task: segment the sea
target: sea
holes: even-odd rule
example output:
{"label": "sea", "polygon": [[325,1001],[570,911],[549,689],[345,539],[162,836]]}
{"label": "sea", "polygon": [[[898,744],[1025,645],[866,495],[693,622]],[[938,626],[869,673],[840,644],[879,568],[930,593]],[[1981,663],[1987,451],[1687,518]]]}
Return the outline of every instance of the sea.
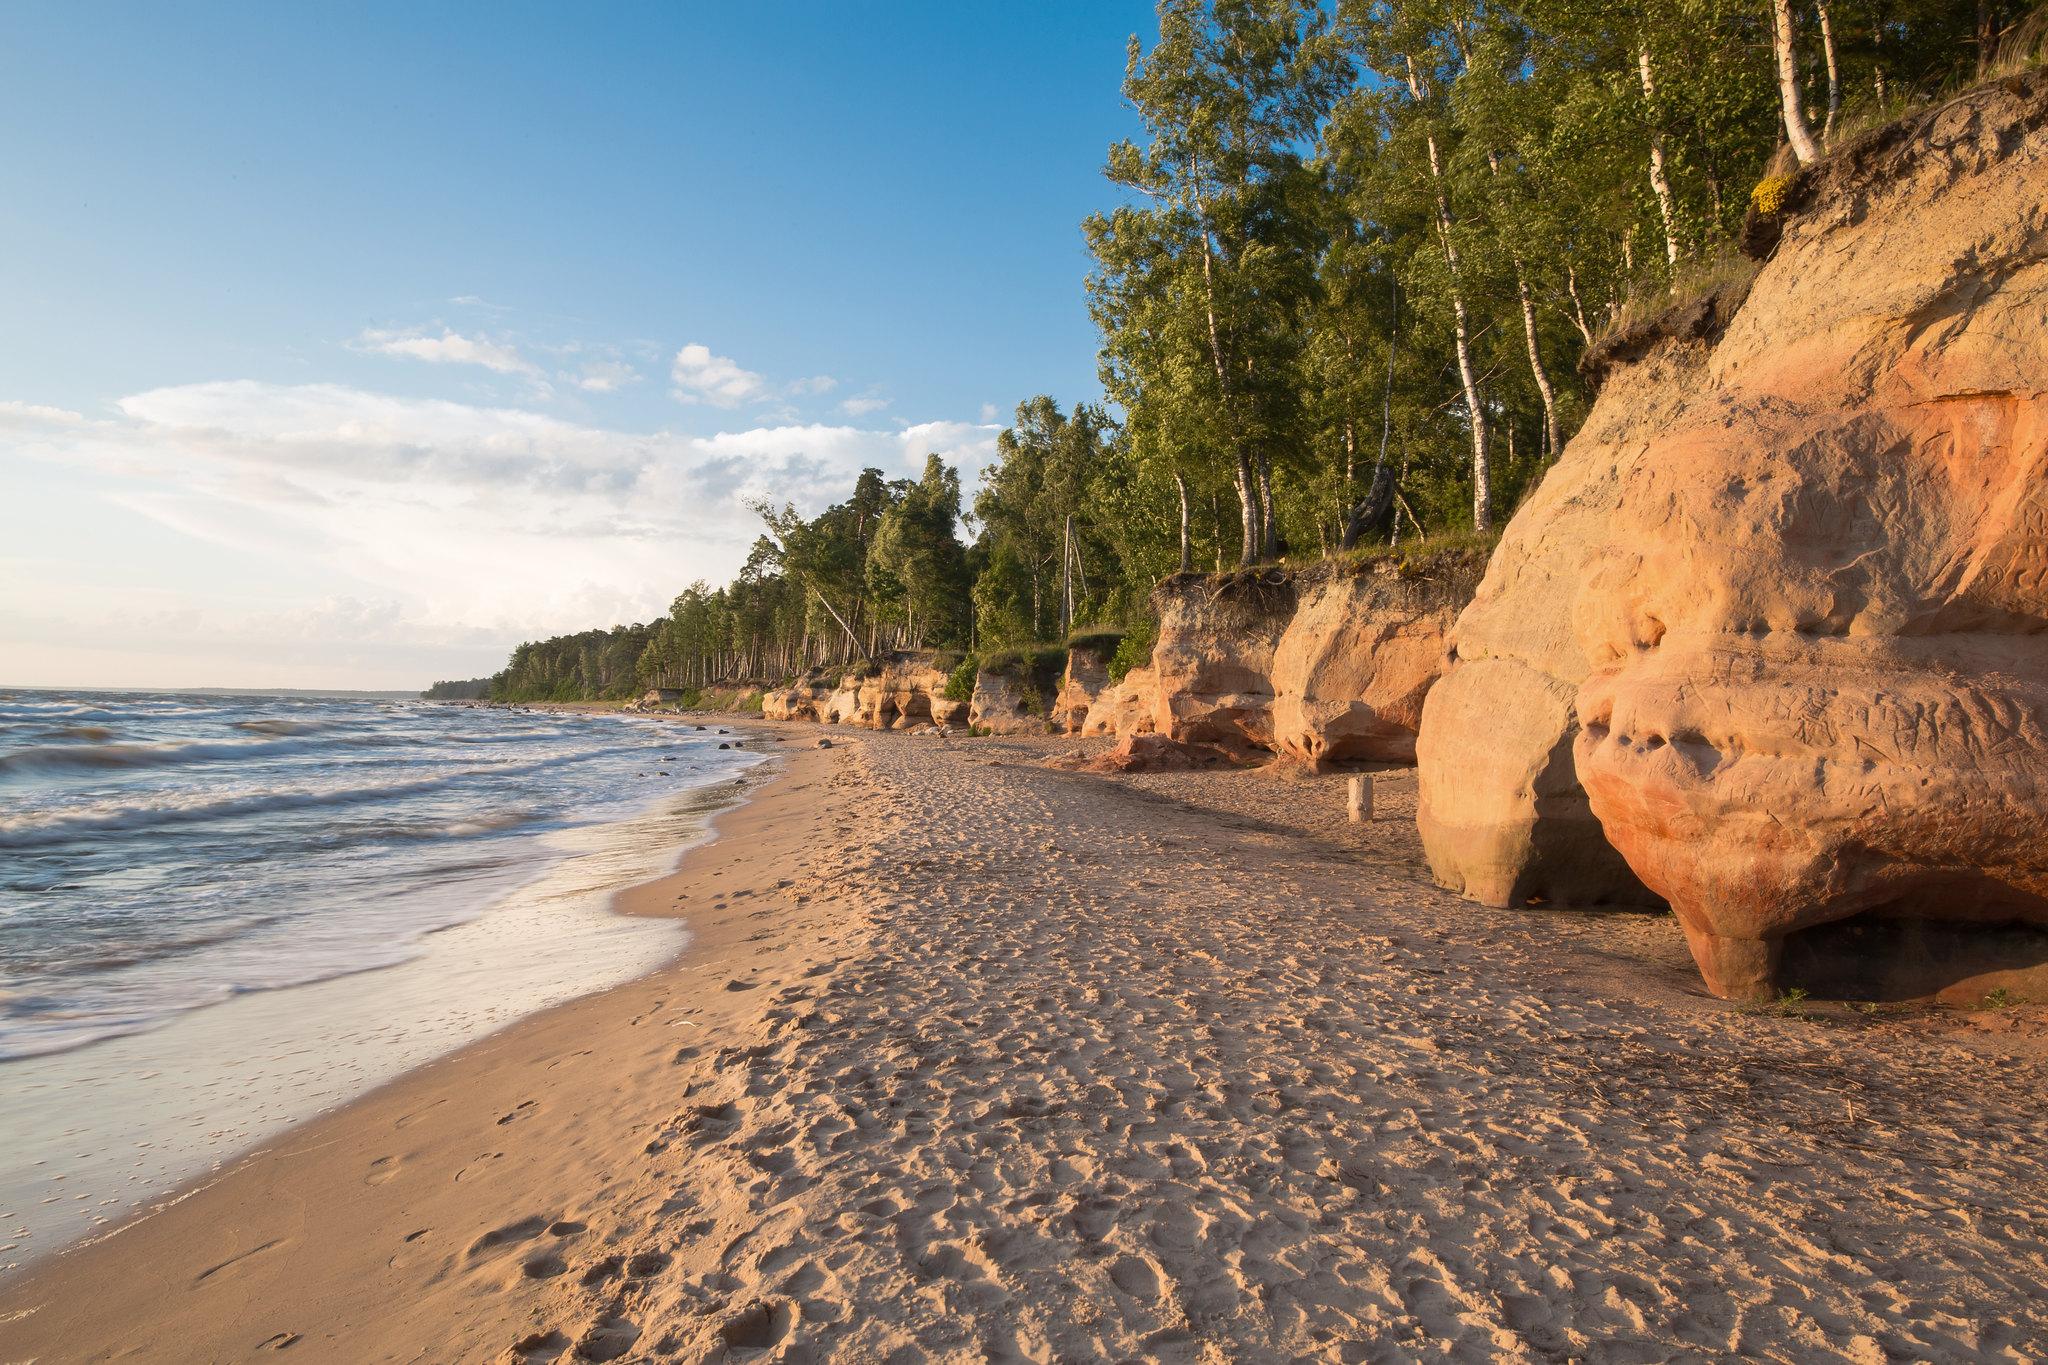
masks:
{"label": "sea", "polygon": [[611,915],[615,892],[668,871],[741,791],[758,755],[726,727],[648,717],[544,712],[387,698],[0,690],[0,1276],[56,1248],[94,1234],[299,1122],[525,1014],[646,972],[677,953],[687,938],[680,922]]}

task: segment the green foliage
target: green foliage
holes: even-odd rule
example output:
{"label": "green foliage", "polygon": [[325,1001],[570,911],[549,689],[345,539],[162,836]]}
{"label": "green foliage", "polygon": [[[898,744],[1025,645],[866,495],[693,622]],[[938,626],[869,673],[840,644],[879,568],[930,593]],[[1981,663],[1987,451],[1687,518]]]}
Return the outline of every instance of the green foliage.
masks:
{"label": "green foliage", "polygon": [[982,471],[982,485],[974,503],[982,564],[972,592],[979,642],[992,645],[1023,645],[1059,636],[1072,621],[1109,603],[1121,585],[1120,560],[1089,493],[1110,453],[1108,419],[1099,411],[1082,404],[1068,417],[1049,396],[1039,395],[1017,406],[1013,425],[997,436],[997,463]]}
{"label": "green foliage", "polygon": [[[847,499],[813,516],[760,504],[764,533],[731,584],[691,584],[660,620],[523,644],[489,690],[503,700],[621,699],[645,688],[778,679],[899,649],[1029,650],[1072,633],[1076,620],[1132,623],[1110,665],[1117,680],[1151,655],[1150,590],[1173,571],[1395,552],[1405,568],[1465,542],[1483,554],[1489,523],[1534,487],[1592,401],[1578,363],[1604,335],[1658,325],[1659,314],[1705,295],[1737,299],[1754,265],[1731,250],[1746,213],[1786,210],[1770,7],[1753,0],[1519,0],[1161,0],[1156,40],[1131,42],[1122,88],[1138,131],[1107,150],[1108,202],[1082,225],[1091,259],[1086,288],[1105,403],[1064,409],[1046,394],[1020,402],[965,518],[959,474],[932,456],[915,480],[864,469]],[[1810,6],[1799,9],[1801,96],[1823,142],[1840,148],[1852,130],[1965,81],[2037,59],[2048,27],[2017,0],[1831,0],[1832,63],[1823,60]]]}
{"label": "green foliage", "polygon": [[1132,668],[1149,666],[1157,635],[1157,622],[1148,616],[1135,623],[1125,632],[1107,666],[1107,673],[1112,683],[1121,683]]}
{"label": "green foliage", "polygon": [[1741,1007],[1744,1012],[1770,1015],[1775,1017],[1804,1020],[1811,1016],[1806,1004],[1809,994],[1804,988],[1794,987],[1783,991],[1774,998],[1750,1003]]}
{"label": "green foliage", "polygon": [[472,700],[483,699],[489,696],[492,679],[487,678],[435,682],[421,694],[423,700]]}
{"label": "green foliage", "polygon": [[1121,627],[1092,626],[1078,629],[1068,635],[1066,644],[1069,651],[1078,649],[1106,655],[1113,653],[1127,632]]}
{"label": "green foliage", "polygon": [[979,668],[975,655],[969,654],[950,673],[944,691],[945,698],[958,702],[966,702],[971,700]]}

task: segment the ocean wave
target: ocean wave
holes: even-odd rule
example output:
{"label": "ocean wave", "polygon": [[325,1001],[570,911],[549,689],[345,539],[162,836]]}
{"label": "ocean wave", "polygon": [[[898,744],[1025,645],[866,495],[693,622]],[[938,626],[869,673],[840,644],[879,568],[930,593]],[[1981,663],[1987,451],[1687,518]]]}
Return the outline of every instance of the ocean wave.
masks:
{"label": "ocean wave", "polygon": [[319,733],[342,727],[339,721],[313,721],[278,718],[264,718],[233,722],[233,728],[255,733],[277,736],[293,736]]}
{"label": "ocean wave", "polygon": [[132,830],[178,824],[199,823],[247,815],[398,799],[445,788],[460,778],[457,774],[411,782],[325,790],[274,791],[183,803],[110,804],[37,816],[0,817],[0,848],[32,848],[64,843],[95,833]]}
{"label": "ocean wave", "polygon": [[[204,822],[272,812],[393,800],[445,789],[460,782],[481,777],[498,780],[591,761],[604,755],[586,753],[553,756],[525,763],[464,768],[413,781],[350,787],[255,792],[231,797],[167,803],[162,797],[138,804],[108,803],[21,816],[0,816],[0,848],[34,848],[66,843],[92,834]],[[424,826],[426,839],[470,832],[462,827],[498,817],[488,815],[463,819],[444,826]],[[524,813],[507,813],[515,823],[528,818]]]}
{"label": "ocean wave", "polygon": [[308,752],[327,744],[372,745],[393,745],[405,742],[398,736],[371,734],[311,743],[298,739],[224,741],[199,741],[165,744],[109,743],[33,746],[0,755],[0,777],[92,769],[124,769],[239,760]]}
{"label": "ocean wave", "polygon": [[67,725],[43,732],[37,737],[46,739],[79,740],[97,742],[104,742],[112,739],[115,732],[110,727],[95,725]]}

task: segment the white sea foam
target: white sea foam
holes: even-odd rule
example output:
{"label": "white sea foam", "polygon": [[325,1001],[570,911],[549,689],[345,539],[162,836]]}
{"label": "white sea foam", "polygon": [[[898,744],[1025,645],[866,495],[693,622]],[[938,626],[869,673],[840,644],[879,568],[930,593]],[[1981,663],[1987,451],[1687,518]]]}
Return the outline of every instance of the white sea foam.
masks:
{"label": "white sea foam", "polygon": [[[0,1200],[31,1232],[16,1259],[54,1248],[115,1207],[81,1217],[69,1195],[92,1190],[91,1209],[140,1200],[293,1122],[518,1015],[647,970],[681,942],[675,924],[609,916],[608,894],[671,865],[708,790],[759,759],[747,750],[719,750],[717,734],[617,717],[570,717],[370,702],[14,694],[0,701],[0,731],[0,1179]],[[101,726],[108,737],[51,733],[64,726]],[[55,1175],[66,1198],[43,1203]]]}

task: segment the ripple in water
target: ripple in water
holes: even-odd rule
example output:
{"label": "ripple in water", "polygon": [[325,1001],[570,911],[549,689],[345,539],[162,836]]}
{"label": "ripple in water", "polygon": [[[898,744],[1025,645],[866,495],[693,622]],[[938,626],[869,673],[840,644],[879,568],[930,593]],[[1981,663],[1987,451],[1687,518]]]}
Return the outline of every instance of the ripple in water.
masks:
{"label": "ripple in water", "polygon": [[715,734],[621,717],[538,714],[401,702],[294,698],[0,692],[0,1061],[49,1054],[148,1028],[245,993],[300,986],[409,960],[426,935],[481,915],[514,888],[534,881],[566,856],[561,832],[623,821],[664,799],[721,781],[754,759],[742,751],[719,751]]}

